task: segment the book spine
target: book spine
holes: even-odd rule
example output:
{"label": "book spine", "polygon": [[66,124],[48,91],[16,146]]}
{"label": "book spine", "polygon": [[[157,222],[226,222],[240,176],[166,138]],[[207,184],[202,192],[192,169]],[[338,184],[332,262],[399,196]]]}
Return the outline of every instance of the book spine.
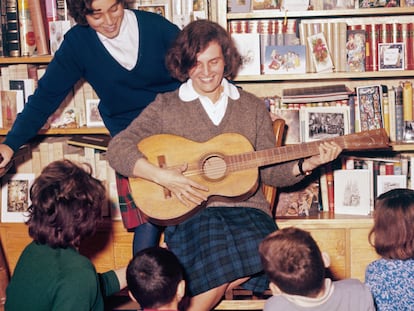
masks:
{"label": "book spine", "polygon": [[406,66],[407,70],[413,70],[414,68],[414,23],[408,23],[407,35],[408,35],[407,41],[406,52]]}
{"label": "book spine", "polygon": [[388,88],[386,85],[382,85],[382,102],[381,100],[382,105],[383,121],[383,125],[389,136],[390,130],[390,116],[389,109],[390,111],[389,104],[388,92]]}
{"label": "book spine", "polygon": [[19,28],[18,11],[17,0],[6,0],[6,15],[7,25],[6,38],[7,52],[8,56],[15,57],[20,57],[20,37]]}
{"label": "book spine", "polygon": [[326,177],[327,188],[328,200],[328,212],[333,214],[335,210],[334,193],[334,178],[332,165],[328,164],[327,166],[326,164],[326,173],[325,171]]}
{"label": "book spine", "polygon": [[7,28],[6,11],[6,1],[0,1],[0,56],[6,56],[7,54],[6,48],[5,47],[5,37]]}
{"label": "book spine", "polygon": [[409,37],[410,35],[409,30],[408,23],[403,23],[401,26],[401,41],[399,41],[404,43],[404,51],[405,59],[404,66],[404,70],[407,70],[408,68],[408,61],[412,61],[408,59]]}
{"label": "book spine", "polygon": [[402,82],[402,89],[403,109],[403,120],[405,121],[409,121],[413,120],[413,106],[412,108],[413,103],[412,98],[413,94],[412,89],[412,85],[410,81],[406,81]]}
{"label": "book spine", "polygon": [[31,56],[35,53],[36,45],[35,35],[33,30],[33,26],[30,14],[29,5],[28,0],[18,0],[19,25],[20,39],[20,56]]}
{"label": "book spine", "polygon": [[404,114],[403,110],[402,87],[400,84],[398,87],[395,87],[395,118],[396,134],[396,138],[395,136],[396,141],[402,141],[403,139],[403,131],[404,125],[403,114]]}
{"label": "book spine", "polygon": [[29,0],[29,5],[30,15],[32,20],[33,28],[35,36],[36,47],[36,51],[38,55],[45,55],[49,54],[48,40],[46,34],[46,30],[42,12],[41,0]]}
{"label": "book spine", "polygon": [[395,89],[393,88],[389,88],[388,91],[389,112],[389,133],[390,141],[395,142],[396,140],[396,132],[395,113]]}

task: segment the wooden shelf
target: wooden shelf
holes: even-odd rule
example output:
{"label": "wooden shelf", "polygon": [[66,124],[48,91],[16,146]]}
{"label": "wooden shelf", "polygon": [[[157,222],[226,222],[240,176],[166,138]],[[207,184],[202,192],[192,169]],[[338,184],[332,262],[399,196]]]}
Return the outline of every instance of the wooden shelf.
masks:
{"label": "wooden shelf", "polygon": [[277,74],[273,75],[269,74],[261,75],[252,75],[240,76],[236,77],[235,81],[240,82],[250,82],[293,81],[299,81],[303,80],[307,81],[312,80],[340,80],[347,79],[351,80],[368,79],[368,78],[375,79],[400,78],[412,78],[414,75],[414,70],[400,70],[398,71],[378,71],[356,72],[342,72],[320,73],[291,74]]}
{"label": "wooden shelf", "polygon": [[[66,135],[85,134],[109,134],[108,130],[105,128],[93,128],[84,127],[80,128],[57,128],[39,131],[39,135]],[[5,135],[8,133],[9,129],[0,129],[0,136]]]}
{"label": "wooden shelf", "polygon": [[248,19],[253,19],[272,18],[270,19],[289,17],[295,18],[324,17],[334,18],[337,17],[345,17],[349,16],[356,17],[372,16],[373,15],[377,16],[402,15],[408,15],[414,13],[414,7],[401,7],[396,8],[376,8],[354,9],[332,10],[316,11],[312,10],[304,11],[294,11],[272,10],[259,10],[251,12],[245,13],[227,13],[227,20]]}
{"label": "wooden shelf", "polygon": [[22,63],[33,64],[48,64],[51,60],[54,57],[50,55],[45,55],[43,56],[20,57],[0,57],[0,64],[18,64]]}

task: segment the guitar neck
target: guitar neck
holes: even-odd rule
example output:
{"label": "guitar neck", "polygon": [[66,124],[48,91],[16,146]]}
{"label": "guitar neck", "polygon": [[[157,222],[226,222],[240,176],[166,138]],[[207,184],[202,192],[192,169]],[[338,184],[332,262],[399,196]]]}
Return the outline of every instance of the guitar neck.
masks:
{"label": "guitar neck", "polygon": [[351,134],[327,139],[323,140],[284,146],[280,147],[235,155],[227,156],[226,162],[231,164],[229,166],[230,170],[235,171],[245,169],[270,165],[308,157],[319,154],[319,145],[323,142],[335,142],[344,150],[357,150],[380,149],[389,149],[389,139],[384,129],[377,129],[374,130]]}

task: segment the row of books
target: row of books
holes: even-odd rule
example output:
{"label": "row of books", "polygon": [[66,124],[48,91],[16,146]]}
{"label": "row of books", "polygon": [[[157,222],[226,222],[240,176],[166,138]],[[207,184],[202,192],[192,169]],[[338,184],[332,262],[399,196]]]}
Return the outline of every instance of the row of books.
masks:
{"label": "row of books", "polygon": [[73,25],[73,21],[69,17],[66,5],[66,1],[62,0],[6,0],[1,2],[0,10],[1,18],[1,32],[2,42],[0,55],[15,57],[22,56],[43,55],[53,54],[59,46],[63,38],[64,33]]}
{"label": "row of books", "polygon": [[276,216],[283,217],[311,216],[323,211],[338,214],[369,215],[373,212],[375,198],[385,192],[395,188],[413,188],[412,179],[414,175],[414,155],[409,154],[400,156],[363,157],[344,155],[332,163],[322,167],[308,178],[295,186],[278,189],[278,201],[276,209]]}
{"label": "row of books", "polygon": [[330,137],[381,128],[385,128],[392,142],[414,142],[414,112],[413,89],[411,81],[402,81],[397,85],[388,86],[380,84],[372,85],[364,85],[357,87],[353,90],[349,89],[344,85],[329,85],[320,87],[284,89],[282,96],[264,98],[265,103],[273,114],[286,120],[287,128],[285,138],[285,143],[295,143],[311,141],[317,139]]}
{"label": "row of books", "polygon": [[[45,166],[51,162],[56,160],[67,159],[79,163],[87,163],[91,166],[93,176],[103,182],[107,190],[110,200],[109,206],[102,206],[103,210],[104,216],[110,216],[115,219],[120,219],[119,208],[116,185],[115,172],[106,159],[106,153],[99,149],[100,145],[94,146],[90,139],[90,144],[80,144],[78,137],[58,136],[51,136],[44,139],[31,141],[31,143],[23,146],[14,157],[14,167],[11,173],[18,174],[26,174],[30,173],[37,177]],[[97,141],[101,141],[102,137],[97,137]],[[109,139],[105,139],[105,142],[108,143]]]}
{"label": "row of books", "polygon": [[410,70],[414,69],[413,41],[414,23],[403,17],[390,19],[386,18],[381,20],[358,18],[345,20],[339,19],[312,19],[306,20],[290,19],[286,21],[282,19],[244,20],[230,20],[228,27],[243,58],[243,66],[240,75],[274,74],[284,74],[331,71],[340,72],[355,72],[389,70]]}
{"label": "row of books", "polygon": [[340,1],[324,0],[296,1],[295,0],[283,1],[261,0],[254,0],[250,1],[228,1],[228,11],[234,13],[245,13],[253,11],[282,9],[292,11],[305,11],[309,9],[314,10],[320,10],[357,9],[387,7],[403,7],[414,6],[414,2],[411,0],[382,0],[378,1],[370,0],[342,0]]}
{"label": "row of books", "polygon": [[[33,93],[37,86],[38,79],[44,74],[46,67],[42,66],[25,64],[18,64],[1,67],[0,86],[0,103],[1,109],[0,128],[10,129],[17,115],[23,108],[29,96]],[[61,104],[48,120],[42,129],[55,128],[69,128],[92,127],[105,127],[98,110],[99,99],[95,92],[90,84],[82,79],[77,82],[74,87]]]}

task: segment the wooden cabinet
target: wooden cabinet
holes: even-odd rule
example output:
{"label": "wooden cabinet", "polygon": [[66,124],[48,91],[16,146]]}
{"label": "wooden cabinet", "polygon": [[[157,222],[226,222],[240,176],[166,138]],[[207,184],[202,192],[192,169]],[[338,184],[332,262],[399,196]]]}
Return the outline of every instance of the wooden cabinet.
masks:
{"label": "wooden cabinet", "polygon": [[[280,228],[295,226],[310,231],[321,249],[329,254],[331,261],[331,271],[334,278],[341,279],[350,277],[357,278],[363,281],[366,265],[378,256],[368,242],[368,233],[372,225],[372,217],[338,215],[331,218],[328,213],[322,213],[319,217],[309,218],[277,219],[277,223]],[[127,265],[132,255],[132,243],[133,233],[126,231],[121,222],[106,220],[98,228],[96,235],[82,244],[80,252],[91,259],[100,273],[114,268],[119,268]],[[0,228],[0,238],[10,270],[13,272],[19,257],[23,249],[31,240],[28,235],[26,224],[9,224],[1,223]]]}
{"label": "wooden cabinet", "polygon": [[317,242],[321,250],[329,254],[331,261],[330,271],[335,279],[351,278],[357,278],[363,281],[366,267],[368,263],[378,258],[373,247],[368,243],[368,235],[373,223],[373,219],[368,216],[357,216],[343,215],[329,216],[329,213],[322,213],[319,217],[303,219],[299,218],[293,219],[278,219],[277,223],[280,228],[291,226],[298,227],[309,231]]}

